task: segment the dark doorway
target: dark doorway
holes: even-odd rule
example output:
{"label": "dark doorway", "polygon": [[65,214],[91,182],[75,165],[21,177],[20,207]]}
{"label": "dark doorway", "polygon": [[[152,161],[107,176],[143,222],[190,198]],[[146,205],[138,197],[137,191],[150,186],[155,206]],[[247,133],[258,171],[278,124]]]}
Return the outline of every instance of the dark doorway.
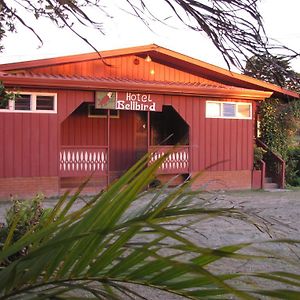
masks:
{"label": "dark doorway", "polygon": [[162,112],[151,112],[150,115],[151,130],[150,139],[150,143],[152,146],[157,145],[189,145],[189,127],[188,125],[172,106],[163,106]]}
{"label": "dark doorway", "polygon": [[147,153],[148,149],[148,121],[147,112],[145,111],[136,111],[135,114],[134,134],[135,138],[135,146],[134,150],[135,152],[135,161],[137,161]]}

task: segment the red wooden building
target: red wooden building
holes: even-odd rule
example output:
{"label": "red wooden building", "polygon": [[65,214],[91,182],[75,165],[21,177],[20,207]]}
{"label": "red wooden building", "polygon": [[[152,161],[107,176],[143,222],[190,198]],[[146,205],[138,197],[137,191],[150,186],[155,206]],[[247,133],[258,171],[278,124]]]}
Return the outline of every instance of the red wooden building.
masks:
{"label": "red wooden building", "polygon": [[93,178],[89,183],[98,189],[119,176],[145,153],[158,149],[153,159],[168,150],[171,145],[179,144],[177,149],[162,166],[159,172],[161,179],[178,173],[183,179],[202,170],[206,170],[196,184],[200,185],[210,182],[211,186],[232,189],[250,189],[252,184],[253,148],[255,135],[256,113],[257,103],[269,97],[274,93],[280,96],[299,97],[295,93],[267,83],[214,66],[195,59],[155,45],[144,46],[101,52],[101,60],[97,53],[61,57],[0,65],[0,79],[8,89],[17,93],[19,98],[0,108],[0,196],[4,198],[10,195],[28,196],[41,191],[47,196],[60,194],[64,189],[75,185],[93,172]]}

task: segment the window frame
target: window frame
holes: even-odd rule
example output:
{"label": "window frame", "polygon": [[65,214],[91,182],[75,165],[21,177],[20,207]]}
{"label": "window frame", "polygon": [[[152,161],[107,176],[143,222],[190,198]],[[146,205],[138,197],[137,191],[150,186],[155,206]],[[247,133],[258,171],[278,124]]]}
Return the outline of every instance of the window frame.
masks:
{"label": "window frame", "polygon": [[[18,101],[16,100],[9,100],[8,102],[8,106],[9,107],[0,109],[0,112],[15,113],[40,113],[45,114],[43,113],[50,114],[56,114],[57,112],[57,93],[39,92],[28,92],[22,91],[15,94],[18,95],[30,95],[30,110],[21,110],[15,109],[15,101]],[[49,96],[53,97],[53,109],[51,110],[44,110],[38,109],[36,108],[37,104],[37,97],[39,96]]]}
{"label": "window frame", "polygon": [[[97,109],[100,110],[107,111],[107,113],[102,115],[93,114],[91,113],[91,109],[96,109],[94,104],[89,104],[88,107],[88,117],[91,118],[107,118],[109,114],[109,117],[115,119],[120,118],[120,110],[112,109]],[[111,111],[115,111],[117,112],[116,116],[115,114],[111,114]]]}
{"label": "window frame", "polygon": [[[252,120],[252,103],[250,102],[241,102],[235,101],[237,102],[231,101],[221,101],[207,100],[205,106],[205,116],[206,118],[223,119],[235,119],[248,120]],[[220,115],[218,116],[212,116],[208,114],[208,110],[207,108],[209,103],[218,104],[221,106],[220,109]],[[224,116],[224,110],[223,108],[224,104],[234,104],[235,106],[235,116]],[[238,107],[240,106],[248,106],[249,108],[249,113],[250,111],[249,117],[245,117],[240,115],[238,115]]]}

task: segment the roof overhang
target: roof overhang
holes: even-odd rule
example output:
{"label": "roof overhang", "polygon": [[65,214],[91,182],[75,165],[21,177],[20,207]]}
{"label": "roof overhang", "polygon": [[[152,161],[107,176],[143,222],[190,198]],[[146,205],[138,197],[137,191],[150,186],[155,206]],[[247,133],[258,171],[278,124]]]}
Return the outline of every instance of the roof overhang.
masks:
{"label": "roof overhang", "polygon": [[34,74],[33,76],[18,74],[12,74],[0,72],[0,79],[4,84],[8,88],[22,89],[23,88],[42,88],[82,90],[104,90],[125,91],[151,93],[173,95],[178,95],[193,96],[215,98],[222,98],[227,97],[233,99],[240,99],[263,100],[271,96],[273,92],[247,89],[231,87],[225,88],[217,86],[200,85],[192,84],[184,84],[173,82],[145,81],[139,80],[118,79],[114,78],[96,78],[73,76],[64,77],[47,75],[40,75]]}

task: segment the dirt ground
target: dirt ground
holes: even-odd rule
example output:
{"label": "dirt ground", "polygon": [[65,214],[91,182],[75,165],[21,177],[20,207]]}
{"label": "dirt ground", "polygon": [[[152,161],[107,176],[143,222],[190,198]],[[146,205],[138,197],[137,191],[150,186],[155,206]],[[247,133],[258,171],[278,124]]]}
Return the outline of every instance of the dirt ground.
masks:
{"label": "dirt ground", "polygon": [[[211,201],[212,206],[223,207],[234,207],[239,209],[258,219],[263,227],[269,228],[269,234],[258,231],[249,229],[249,232],[239,232],[246,229],[242,226],[235,226],[233,233],[230,229],[230,222],[224,227],[219,224],[211,224],[215,222],[212,220],[200,227],[204,230],[206,226],[211,227],[215,227],[214,234],[219,233],[220,237],[220,244],[229,243],[233,240],[237,242],[241,241],[245,241],[250,238],[255,238],[260,239],[272,235],[273,238],[300,238],[300,189],[296,190],[287,190],[270,192],[260,191],[245,191],[223,192],[219,192],[209,195],[204,196]],[[10,201],[0,201],[0,220],[2,223],[6,211],[10,205]],[[57,199],[55,198],[44,199],[44,206],[49,207],[53,206]],[[214,238],[210,240],[217,246],[218,240]],[[79,207],[82,204],[78,203]]]}
{"label": "dirt ground", "polygon": [[[269,262],[262,261],[258,262],[240,262],[224,261],[222,265],[213,265],[211,270],[219,270],[226,267],[226,271],[239,272],[268,272],[276,270],[286,271],[300,273],[299,267],[300,263],[300,247],[294,245],[266,243],[263,241],[271,241],[277,239],[295,239],[300,240],[300,190],[288,190],[275,192],[255,191],[221,192],[215,194],[208,194],[212,207],[234,207],[239,209],[247,215],[249,222],[235,219],[217,218],[209,219],[199,223],[195,227],[193,231],[187,232],[187,236],[195,242],[205,246],[218,247],[224,245],[248,242],[257,242],[255,246],[265,251],[281,256],[289,257],[290,262],[279,262],[276,260]],[[181,298],[151,291],[148,292],[143,286],[142,292],[147,295],[149,293],[150,300],[175,300]],[[0,218],[2,222],[6,210],[9,206],[9,202],[0,202]],[[56,199],[45,199],[45,206],[52,206]],[[252,254],[254,248],[248,250]],[[300,300],[300,287],[299,289],[299,298]]]}
{"label": "dirt ground", "polygon": [[[256,191],[228,192],[211,195],[211,202],[214,207],[234,207],[239,209],[246,214],[248,221],[242,221],[238,219],[219,218],[213,218],[199,223],[194,226],[194,230],[187,232],[188,237],[198,244],[214,247],[239,243],[257,242],[253,245],[242,252],[254,254],[260,253],[267,254],[270,258],[269,260],[247,261],[234,261],[231,259],[224,259],[222,262],[212,265],[209,269],[218,273],[223,271],[235,273],[264,272],[280,271],[292,272],[300,275],[300,247],[295,245],[281,243],[265,243],[265,241],[272,241],[280,239],[293,239],[300,240],[300,190],[295,191],[278,191],[274,192]],[[236,286],[244,285],[245,289],[261,286],[272,289],[277,288],[285,289],[287,286],[278,284],[274,285],[272,282],[247,278],[244,282],[238,282]],[[143,289],[140,291],[147,295],[151,295],[149,299],[154,300],[180,300],[183,298],[164,294],[160,292],[155,293]],[[300,287],[296,291],[297,295],[293,299],[300,299]],[[284,257],[289,259],[287,261],[278,260],[277,257]],[[257,296],[257,299],[274,299],[266,297]]]}

